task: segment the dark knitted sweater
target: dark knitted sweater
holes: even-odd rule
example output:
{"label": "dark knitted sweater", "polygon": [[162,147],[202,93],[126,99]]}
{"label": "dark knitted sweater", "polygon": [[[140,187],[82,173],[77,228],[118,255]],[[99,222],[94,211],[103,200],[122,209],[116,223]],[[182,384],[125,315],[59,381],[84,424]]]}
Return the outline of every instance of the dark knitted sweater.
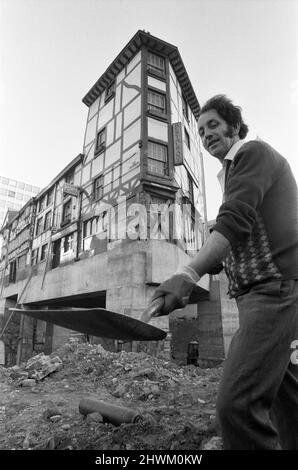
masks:
{"label": "dark knitted sweater", "polygon": [[271,279],[298,279],[298,218],[297,185],[287,160],[283,157],[269,145],[262,141],[256,140],[245,143],[236,154],[226,173],[224,202],[221,206],[213,229],[219,232],[229,240],[232,248],[224,263],[226,273],[229,280],[229,293],[231,297],[235,297],[245,292],[254,284]]}

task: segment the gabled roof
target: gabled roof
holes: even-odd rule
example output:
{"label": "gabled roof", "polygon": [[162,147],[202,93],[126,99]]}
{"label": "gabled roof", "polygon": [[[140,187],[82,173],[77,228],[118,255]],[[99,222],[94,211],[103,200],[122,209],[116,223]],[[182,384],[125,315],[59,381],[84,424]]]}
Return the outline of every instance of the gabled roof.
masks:
{"label": "gabled roof", "polygon": [[83,161],[84,157],[84,154],[80,153],[61,171],[59,173],[51,182],[38,193],[35,197],[36,200],[39,200],[53,185],[61,180],[63,176],[64,176],[74,167],[79,163]]}
{"label": "gabled roof", "polygon": [[159,39],[146,32],[139,30],[122,50],[85,96],[82,101],[89,107],[114,79],[125,66],[141,48],[143,46],[151,48],[158,53],[159,52],[169,57],[169,59],[174,70],[186,99],[193,112],[194,115],[197,119],[200,110],[200,106],[187,73],[181,57],[177,47]]}
{"label": "gabled roof", "polygon": [[7,209],[2,225],[0,229],[0,230],[4,229],[6,225],[7,225],[15,218],[19,211],[18,210],[8,209]]}

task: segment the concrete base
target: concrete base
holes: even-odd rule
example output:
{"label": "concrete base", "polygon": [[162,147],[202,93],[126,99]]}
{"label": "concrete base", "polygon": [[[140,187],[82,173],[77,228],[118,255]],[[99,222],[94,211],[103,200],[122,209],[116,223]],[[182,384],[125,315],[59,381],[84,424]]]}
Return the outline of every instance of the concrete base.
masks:
{"label": "concrete base", "polygon": [[235,300],[227,298],[228,280],[223,272],[219,275],[210,277],[210,295],[209,300],[199,301],[197,305],[193,306],[188,305],[185,309],[174,312],[170,315],[170,330],[172,334],[172,356],[179,364],[187,364],[188,346],[190,342],[195,341],[199,342],[199,350],[198,365],[201,367],[213,367],[224,361],[228,351],[231,340],[239,325],[238,318],[238,310]]}
{"label": "concrete base", "polygon": [[[98,306],[139,319],[144,309],[148,306],[153,293],[158,285],[174,273],[178,266],[189,262],[190,257],[175,244],[160,240],[137,241],[125,240],[104,253],[100,253],[79,261],[60,266],[45,273],[40,267],[36,268],[22,296],[22,302],[24,306],[43,308],[59,304],[75,306],[84,306],[84,302],[90,301],[101,302]],[[20,335],[22,339],[19,352],[19,360],[25,360],[35,352],[37,347],[42,349],[49,354],[67,341],[70,336],[76,334],[76,332],[40,321],[35,322],[27,316],[23,321]],[[179,341],[172,337],[169,325],[170,316],[164,316],[151,320],[151,324],[169,333],[165,340],[157,342],[133,342],[126,344],[103,338],[86,338],[86,340],[99,343],[109,350],[145,351],[155,354],[163,352],[172,358],[185,353],[175,351],[176,346],[170,345],[172,340],[179,350]],[[24,281],[6,287],[3,292],[4,297],[13,292],[19,295],[24,286]],[[185,341],[191,340],[194,333],[198,328],[197,322],[194,329],[193,324],[183,330],[183,334],[179,333],[180,337],[186,337]],[[205,275],[200,282],[199,291],[206,297],[209,287],[209,277]],[[192,315],[197,310],[197,306],[189,306],[184,310]]]}

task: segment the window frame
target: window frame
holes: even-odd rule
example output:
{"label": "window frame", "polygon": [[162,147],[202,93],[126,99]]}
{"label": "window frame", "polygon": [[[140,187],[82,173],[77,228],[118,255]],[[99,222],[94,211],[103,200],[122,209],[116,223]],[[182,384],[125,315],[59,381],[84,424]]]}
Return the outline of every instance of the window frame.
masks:
{"label": "window frame", "polygon": [[51,203],[52,205],[54,198],[54,188],[52,188],[47,194],[46,204],[47,208]]}
{"label": "window frame", "polygon": [[40,261],[44,261],[46,259],[48,247],[48,243],[46,243],[41,246],[40,255]]}
{"label": "window frame", "polygon": [[[167,97],[166,93],[160,90],[158,90],[154,89],[156,88],[148,87],[147,92],[147,111],[148,113],[153,115],[154,116],[160,117],[164,119],[167,119]],[[164,102],[164,107],[162,112],[162,108],[158,109],[151,109],[150,106],[154,106],[157,108],[159,107],[155,105],[150,103],[149,102],[149,93],[153,93],[163,98]]]}
{"label": "window frame", "polygon": [[39,247],[35,248],[37,249],[32,250],[31,255],[31,266],[33,266],[37,264],[38,262],[39,251]]}
{"label": "window frame", "polygon": [[[63,248],[63,253],[67,253],[71,250],[73,249],[73,244],[74,240],[73,233],[72,233],[70,234],[69,234],[64,237]],[[68,247],[66,250],[65,247],[68,246]]]}
{"label": "window frame", "polygon": [[115,96],[116,88],[116,80],[114,80],[106,87],[105,94],[105,103],[107,102]]}
{"label": "window frame", "polygon": [[73,168],[72,170],[70,170],[65,174],[64,179],[66,184],[74,185],[74,180],[75,172]]}
{"label": "window frame", "polygon": [[182,113],[184,117],[185,117],[188,122],[189,122],[189,115],[188,104],[184,94],[182,93],[181,97],[182,99]]}
{"label": "window frame", "polygon": [[187,170],[188,186],[189,200],[190,200],[193,205],[194,203],[194,182],[192,177],[188,171]]}
{"label": "window frame", "polygon": [[[98,131],[96,135],[96,139],[95,146],[94,155],[97,156],[105,150],[106,146],[106,127],[103,127]],[[99,136],[101,135],[105,136],[104,137],[103,141],[99,144],[98,145]]]}
{"label": "window frame", "polygon": [[[72,213],[72,207],[71,209],[72,203],[72,198],[71,198],[64,202],[62,210],[62,217],[61,226],[63,226],[71,223]],[[69,204],[70,208],[69,206],[69,216],[67,219],[65,216],[65,212],[66,208]]]}
{"label": "window frame", "polygon": [[[51,226],[51,215],[52,211],[50,209],[49,211],[45,213],[44,218],[44,231],[49,230]],[[48,225],[47,223],[48,220]]]}
{"label": "window frame", "polygon": [[36,225],[35,236],[39,236],[43,231],[43,216],[42,216],[36,219]]}
{"label": "window frame", "polygon": [[[93,179],[93,199],[97,201],[101,200],[103,198],[104,180],[104,175],[102,174]],[[97,190],[100,189],[101,187],[101,194],[98,198],[97,195]],[[102,184],[97,187],[96,185],[99,180],[103,181],[102,182]]]}
{"label": "window frame", "polygon": [[17,266],[17,262],[15,258],[14,260],[9,263],[9,283],[15,283],[16,281]]}
{"label": "window frame", "polygon": [[[152,139],[148,139],[147,163],[147,170],[150,175],[152,175],[162,177],[169,177],[169,153],[168,144],[159,142]],[[156,145],[162,147],[166,148],[166,159],[164,163],[165,172],[163,174],[150,170],[149,165],[150,160],[151,160],[162,163],[163,161],[157,158],[150,156],[149,151],[150,144]]]}
{"label": "window frame", "polygon": [[[166,59],[164,56],[157,54],[154,52],[150,50],[148,50],[147,61],[147,71],[148,73],[153,75],[154,76],[165,79],[166,77]],[[150,55],[157,57],[163,61],[163,68],[161,68],[153,64],[149,63]]]}
{"label": "window frame", "polygon": [[45,208],[45,206],[46,200],[45,195],[41,197],[38,202],[38,213],[42,212]]}
{"label": "window frame", "polygon": [[184,127],[184,142],[190,151],[190,136],[185,126]]}

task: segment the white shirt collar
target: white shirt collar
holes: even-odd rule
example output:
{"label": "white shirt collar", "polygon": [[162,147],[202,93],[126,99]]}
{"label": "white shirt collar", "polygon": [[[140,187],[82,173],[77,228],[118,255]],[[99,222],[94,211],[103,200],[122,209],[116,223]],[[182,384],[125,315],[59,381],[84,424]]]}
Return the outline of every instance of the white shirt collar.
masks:
{"label": "white shirt collar", "polygon": [[[246,140],[239,140],[232,146],[222,162],[222,164],[224,164],[224,160],[231,160],[232,162],[239,149],[248,141]],[[225,170],[224,166],[223,166],[217,175],[217,176],[223,193],[224,189],[224,186]]]}
{"label": "white shirt collar", "polygon": [[226,155],[224,159],[225,160],[231,160],[231,162],[234,158],[239,149],[248,141],[244,140],[239,140],[231,147],[229,151]]}

